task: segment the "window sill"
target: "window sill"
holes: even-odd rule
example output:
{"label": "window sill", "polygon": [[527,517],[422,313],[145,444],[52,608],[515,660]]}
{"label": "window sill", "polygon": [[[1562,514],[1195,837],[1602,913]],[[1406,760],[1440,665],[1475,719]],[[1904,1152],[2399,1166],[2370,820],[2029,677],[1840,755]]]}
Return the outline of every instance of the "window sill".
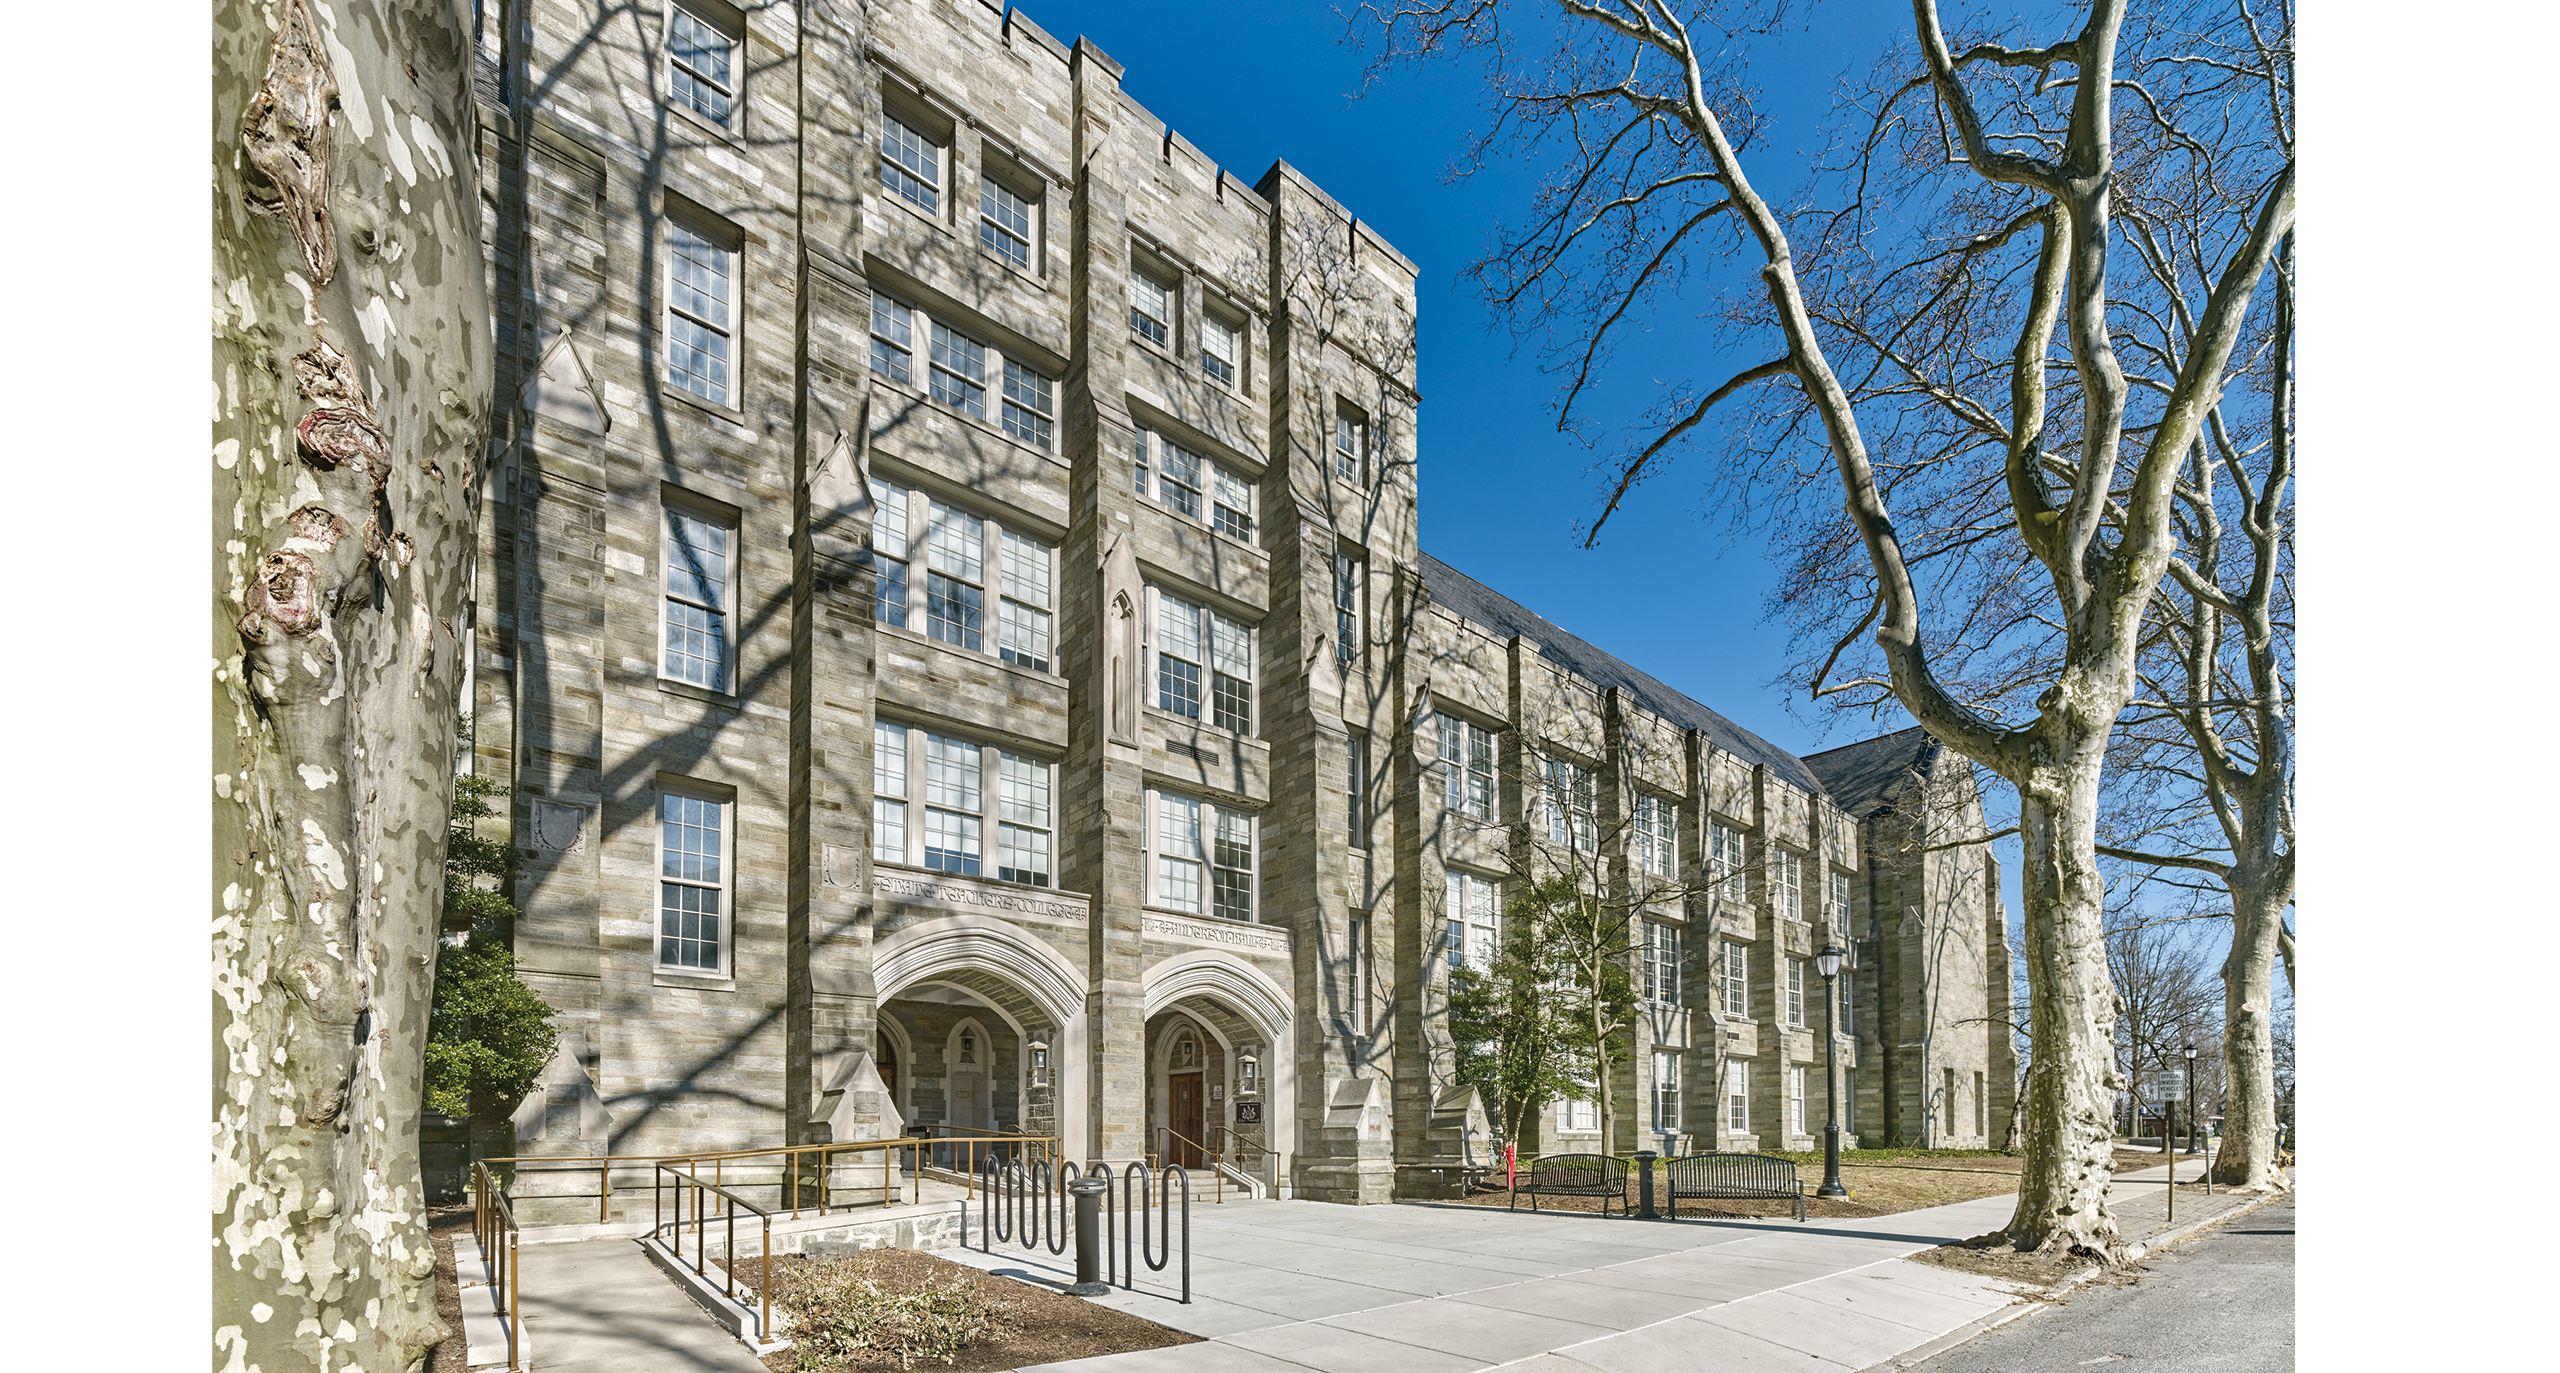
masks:
{"label": "window sill", "polygon": [[733,992],[737,990],[734,975],[728,972],[698,971],[655,965],[653,969],[653,985],[661,987]]}
{"label": "window sill", "polygon": [[1051,686],[1063,689],[1069,685],[1060,673],[1030,667],[1005,660],[998,654],[979,649],[975,650],[937,638],[909,627],[886,624],[875,620],[871,623],[876,633],[888,635],[985,663],[1007,672],[1022,675]]}
{"label": "window sill", "polygon": [[[984,259],[1009,275],[1019,279],[1025,286],[1046,294],[1054,289],[1047,275],[1013,263],[1011,259],[989,248],[981,240],[976,244],[979,255]],[[1039,255],[1045,264],[1045,252]]]}
{"label": "window sill", "polygon": [[742,410],[700,396],[661,377],[658,392],[664,397],[717,419],[725,420],[752,438],[752,433],[747,433],[747,417]]}
{"label": "window sill", "polygon": [[[956,231],[940,212],[927,212],[890,188],[880,180],[879,169],[875,164],[871,173],[868,198],[888,205],[947,236],[956,237]],[[937,197],[945,205],[950,203],[948,195],[941,188],[937,188]]]}
{"label": "window sill", "polygon": [[1168,710],[1155,703],[1141,705],[1144,718],[1159,722],[1165,730],[1192,732],[1207,742],[1226,742],[1241,749],[1243,745],[1261,743],[1257,732],[1241,732],[1217,725],[1210,718],[1190,716]]}
{"label": "window sill", "polygon": [[[864,374],[872,385],[909,399],[922,407],[929,407],[930,415],[952,419],[979,431],[999,442],[1054,463],[1064,464],[1065,460],[1054,450],[1033,445],[1006,432],[999,423],[991,423],[983,417],[974,416],[935,399],[912,383],[902,383],[870,368],[866,358]],[[920,361],[923,349],[917,349],[919,360],[913,365],[929,367],[931,363]],[[1053,416],[1052,433],[1056,433],[1058,424]],[[881,429],[874,429],[875,437],[888,431]],[[990,387],[990,395],[995,394],[999,387]],[[984,493],[973,489],[973,497]]]}
{"label": "window sill", "polygon": [[657,685],[663,693],[697,701],[736,712],[742,707],[737,694],[717,691],[691,683],[661,675],[657,679]]}
{"label": "window sill", "polygon": [[[715,123],[687,106],[677,104],[667,92],[661,91],[660,96],[665,108],[698,133],[723,145],[732,153],[744,157],[750,152],[742,131]],[[733,95],[733,109],[742,114],[745,107],[744,101]]]}

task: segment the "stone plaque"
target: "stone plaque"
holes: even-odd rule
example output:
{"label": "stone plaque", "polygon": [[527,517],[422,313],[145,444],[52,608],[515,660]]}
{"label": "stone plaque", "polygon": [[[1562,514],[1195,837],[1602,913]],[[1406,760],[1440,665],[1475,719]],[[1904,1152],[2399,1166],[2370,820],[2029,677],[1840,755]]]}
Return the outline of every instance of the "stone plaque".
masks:
{"label": "stone plaque", "polygon": [[532,848],[560,854],[575,854],[583,851],[583,826],[584,808],[537,800],[532,807]]}
{"label": "stone plaque", "polygon": [[821,870],[824,884],[829,887],[851,889],[855,884],[859,853],[851,846],[824,844],[822,848]]}
{"label": "stone plaque", "polygon": [[1240,1100],[1235,1104],[1236,1124],[1261,1124],[1263,1119],[1262,1111],[1263,1103],[1258,1100]]}

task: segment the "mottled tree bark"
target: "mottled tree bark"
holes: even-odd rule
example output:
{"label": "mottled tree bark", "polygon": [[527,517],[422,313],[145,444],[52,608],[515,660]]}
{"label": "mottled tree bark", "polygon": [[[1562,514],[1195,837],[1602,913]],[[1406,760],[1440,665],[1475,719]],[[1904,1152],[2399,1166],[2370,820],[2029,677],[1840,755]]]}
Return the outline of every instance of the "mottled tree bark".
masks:
{"label": "mottled tree bark", "polygon": [[491,337],[474,172],[468,7],[452,1],[237,0],[214,7],[212,144],[214,833],[213,1364],[235,1370],[416,1369],[438,1336],[416,1135],[465,640],[460,622],[489,406]]}

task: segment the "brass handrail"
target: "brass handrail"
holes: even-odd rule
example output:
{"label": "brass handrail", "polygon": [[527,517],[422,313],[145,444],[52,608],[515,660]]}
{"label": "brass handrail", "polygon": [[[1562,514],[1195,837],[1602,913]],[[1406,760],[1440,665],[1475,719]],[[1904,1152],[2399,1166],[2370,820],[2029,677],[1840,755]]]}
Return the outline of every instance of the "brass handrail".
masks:
{"label": "brass handrail", "polygon": [[706,1183],[698,1178],[698,1160],[685,1160],[686,1172],[678,1172],[675,1163],[659,1162],[653,1172],[653,1239],[661,1225],[661,1179],[671,1179],[675,1185],[676,1217],[672,1230],[670,1251],[680,1264],[683,1257],[684,1196],[689,1188],[695,1195],[695,1275],[703,1278],[704,1229],[708,1208],[705,1192],[723,1199],[722,1218],[727,1221],[723,1261],[723,1296],[735,1301],[735,1206],[753,1213],[762,1221],[761,1259],[763,1277],[757,1292],[757,1344],[768,1343],[768,1316],[771,1297],[772,1213],[715,1181]]}
{"label": "brass handrail", "polygon": [[521,1369],[521,1344],[520,1279],[518,1269],[520,1230],[506,1197],[483,1162],[473,1163],[474,1202],[474,1231],[482,1259],[491,1275],[508,1338],[508,1370]]}
{"label": "brass handrail", "polygon": [[[936,1138],[905,1136],[896,1139],[756,1148],[718,1152],[616,1157],[611,1155],[509,1156],[476,1161],[475,1168],[498,1164],[542,1166],[561,1169],[594,1167],[600,1175],[599,1223],[606,1222],[611,1194],[610,1179],[612,1168],[677,1164],[711,1164],[715,1170],[714,1184],[724,1184],[727,1161],[774,1157],[780,1160],[790,1212],[795,1220],[809,1204],[800,1190],[803,1167],[812,1155],[816,1156],[818,1194],[815,1203],[819,1215],[826,1215],[832,1207],[856,1203],[834,1201],[827,1167],[844,1153],[909,1151],[910,1203],[921,1202],[921,1167],[927,1146],[966,1145],[970,1154],[966,1195],[973,1201],[978,1196],[976,1157],[981,1146],[1018,1146],[1055,1156],[1061,1141],[1059,1135],[981,1134]],[[880,1205],[893,1204],[885,1167]]]}
{"label": "brass handrail", "polygon": [[1207,1162],[1214,1181],[1213,1204],[1223,1204],[1223,1192],[1224,1168],[1219,1165],[1216,1153],[1200,1142],[1173,1131],[1170,1126],[1161,1125],[1157,1127],[1159,1148],[1150,1158],[1150,1166],[1154,1167],[1154,1161],[1170,1155],[1170,1149],[1161,1147],[1166,1139],[1178,1140],[1190,1146]]}

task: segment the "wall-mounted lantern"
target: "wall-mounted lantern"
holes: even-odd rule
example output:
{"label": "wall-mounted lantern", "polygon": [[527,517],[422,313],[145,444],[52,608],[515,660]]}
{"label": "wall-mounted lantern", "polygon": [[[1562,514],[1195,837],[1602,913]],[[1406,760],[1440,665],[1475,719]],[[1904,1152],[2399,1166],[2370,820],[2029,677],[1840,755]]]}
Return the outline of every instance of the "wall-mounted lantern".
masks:
{"label": "wall-mounted lantern", "polygon": [[1260,1046],[1247,1046],[1245,1051],[1239,1054],[1237,1061],[1238,1075],[1238,1097],[1257,1096],[1261,1091],[1259,1059],[1254,1051]]}
{"label": "wall-mounted lantern", "polygon": [[1044,1032],[1035,1032],[1030,1044],[1031,1084],[1036,1087],[1045,1087],[1049,1085],[1049,1046]]}

